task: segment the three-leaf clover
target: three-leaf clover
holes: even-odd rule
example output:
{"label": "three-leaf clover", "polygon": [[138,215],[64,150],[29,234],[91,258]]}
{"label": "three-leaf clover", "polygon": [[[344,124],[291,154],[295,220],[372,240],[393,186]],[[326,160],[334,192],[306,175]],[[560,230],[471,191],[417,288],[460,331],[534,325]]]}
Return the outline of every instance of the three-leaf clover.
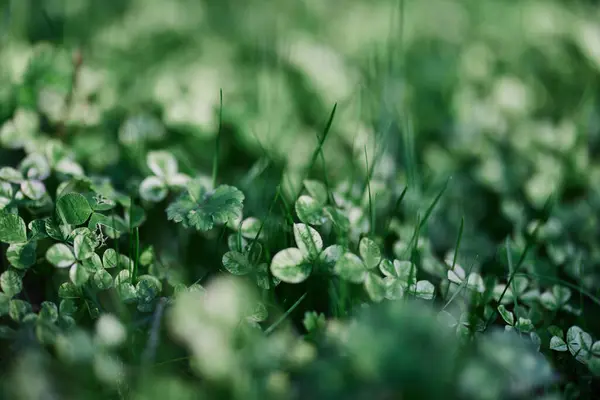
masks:
{"label": "three-leaf clover", "polygon": [[297,247],[288,248],[280,251],[273,257],[270,267],[271,273],[278,279],[287,283],[298,283],[302,282],[308,278],[313,270],[314,266],[320,266],[331,267],[338,260],[344,249],[338,245],[333,245],[323,249],[323,241],[320,235],[314,228],[302,223],[298,223],[293,226],[294,237]]}
{"label": "three-leaf clover", "polygon": [[[234,275],[238,275],[242,276],[251,274],[260,288],[264,289],[268,289],[280,283],[278,279],[272,279],[269,273],[268,263],[261,262],[262,256],[262,245],[256,241],[249,243],[244,233],[230,235],[228,238],[229,251],[224,254],[222,258],[222,263],[226,270]],[[255,232],[252,240],[257,236]]]}
{"label": "three-leaf clover", "polygon": [[95,264],[94,259],[95,250],[98,244],[93,233],[86,228],[80,228],[79,232],[75,235],[72,246],[62,243],[56,243],[47,250],[46,255],[46,259],[53,265],[58,268],[69,268],[69,276],[72,282],[77,286],[81,286],[87,282],[90,276],[94,271]]}
{"label": "three-leaf clover", "polygon": [[561,333],[563,332],[558,329],[554,329],[552,333],[555,335],[551,337],[550,345],[550,349],[555,351],[564,352],[568,350],[575,358],[578,361],[584,364],[588,363],[591,357],[600,357],[600,340],[594,343],[591,335],[578,326],[572,326],[567,330],[566,342]]}
{"label": "three-leaf clover", "polygon": [[550,290],[543,292],[539,299],[542,305],[547,309],[551,311],[557,311],[564,308],[569,304],[567,304],[571,297],[571,290],[566,287],[558,285],[554,285]]}
{"label": "three-leaf clover", "polygon": [[192,227],[200,231],[207,231],[213,228],[215,224],[224,224],[241,216],[244,198],[244,194],[235,187],[226,185],[221,185],[214,190],[208,190],[203,181],[199,180],[193,180],[188,183],[187,188],[176,200],[167,207],[167,213],[168,219],[181,224],[187,228]]}
{"label": "three-leaf clover", "polygon": [[359,243],[359,249],[360,257],[350,252],[346,252],[336,263],[334,269],[335,273],[344,279],[354,283],[363,283],[366,291],[373,301],[381,301],[387,294],[387,288],[383,279],[374,271],[379,265],[382,260],[381,252],[378,245],[371,239],[364,237]]}
{"label": "three-leaf clover", "polygon": [[145,178],[140,185],[139,191],[140,195],[144,200],[152,202],[159,202],[165,199],[168,194],[169,189],[186,187],[185,186],[191,178],[187,175],[179,173],[177,160],[170,152],[164,151],[155,151],[147,153],[146,164],[154,174],[154,175]]}
{"label": "three-leaf clover", "polygon": [[515,320],[515,316],[511,311],[507,310],[505,306],[501,304],[498,307],[498,311],[503,319],[507,324],[504,329],[508,331],[515,329],[520,332],[529,333],[533,331],[534,327],[531,320],[527,318],[519,317]]}

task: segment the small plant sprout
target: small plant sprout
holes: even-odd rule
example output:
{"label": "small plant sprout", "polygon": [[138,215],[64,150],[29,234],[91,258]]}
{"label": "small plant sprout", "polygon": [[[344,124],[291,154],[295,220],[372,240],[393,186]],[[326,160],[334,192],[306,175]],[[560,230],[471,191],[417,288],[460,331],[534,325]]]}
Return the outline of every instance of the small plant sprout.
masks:
{"label": "small plant sprout", "polygon": [[178,171],[178,165],[177,161],[173,155],[166,151],[152,151],[147,154],[146,161],[148,168],[155,174],[145,178],[140,185],[139,191],[141,198],[147,201],[156,203],[165,199],[168,194],[170,189],[179,189],[184,188],[189,181],[190,177]]}
{"label": "small plant sprout", "polygon": [[77,286],[81,286],[87,282],[90,276],[96,271],[98,266],[95,255],[95,250],[98,244],[96,237],[88,228],[80,228],[74,236],[72,244],[56,243],[49,248],[46,253],[46,259],[53,265],[58,268],[69,268],[69,276],[72,282]]}
{"label": "small plant sprout", "polygon": [[315,266],[321,266],[328,270],[332,268],[343,252],[343,248],[338,245],[333,245],[323,249],[323,241],[320,235],[314,228],[302,223],[298,223],[293,226],[294,237],[297,247],[289,248],[280,251],[273,257],[270,267],[271,273],[278,279],[287,283],[301,283],[309,277]]}

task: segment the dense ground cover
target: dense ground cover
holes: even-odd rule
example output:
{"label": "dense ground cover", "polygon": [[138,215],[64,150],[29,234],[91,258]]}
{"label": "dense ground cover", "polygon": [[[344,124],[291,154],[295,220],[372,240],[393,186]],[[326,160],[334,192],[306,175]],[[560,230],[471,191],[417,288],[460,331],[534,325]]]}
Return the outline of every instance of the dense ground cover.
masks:
{"label": "dense ground cover", "polygon": [[1,2],[0,43],[0,349],[3,395],[12,399],[96,398],[425,399],[593,399],[600,393],[600,250],[600,110],[598,102],[600,59],[600,9],[591,1],[361,1],[357,0],[284,2],[213,0],[48,1],[41,6],[21,0]]}

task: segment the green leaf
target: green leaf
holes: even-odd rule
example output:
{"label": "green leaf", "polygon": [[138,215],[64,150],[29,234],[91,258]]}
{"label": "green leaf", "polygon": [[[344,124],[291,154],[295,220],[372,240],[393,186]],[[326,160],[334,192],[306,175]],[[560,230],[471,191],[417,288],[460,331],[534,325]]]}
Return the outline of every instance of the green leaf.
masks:
{"label": "green leaf", "polygon": [[66,245],[61,243],[57,243],[52,246],[47,250],[46,254],[46,258],[50,263],[56,267],[61,268],[67,268],[72,266],[76,261],[76,259],[71,249]]}
{"label": "green leaf", "polygon": [[56,206],[58,215],[64,223],[72,225],[80,225],[86,222],[92,213],[92,210],[86,198],[82,195],[78,193],[68,193],[60,197],[57,201]]}
{"label": "green leaf", "polygon": [[409,261],[394,260],[393,264],[394,266],[395,275],[397,278],[399,280],[406,283],[408,285],[413,285],[416,281],[416,265]]}
{"label": "green leaf", "polygon": [[160,294],[162,289],[162,285],[159,280],[155,277],[150,275],[143,275],[139,277],[139,280],[136,287],[137,298],[142,302],[146,304],[150,302]]}
{"label": "green leaf", "polygon": [[332,272],[335,265],[340,258],[341,258],[345,251],[344,247],[339,245],[331,245],[323,250],[319,256],[319,262],[326,267],[326,269]]}
{"label": "green leaf", "polygon": [[45,301],[41,303],[41,308],[39,312],[39,318],[45,321],[52,323],[56,322],[58,319],[58,311],[57,307],[53,302]]}
{"label": "green leaf", "polygon": [[323,208],[323,205],[311,197],[306,195],[302,195],[296,200],[295,205],[295,209],[299,219],[305,224],[316,225],[321,225],[326,222],[326,215]]}
{"label": "green leaf", "polygon": [[558,303],[556,299],[552,293],[548,291],[546,291],[541,295],[540,300],[541,304],[547,309],[553,311],[557,310],[559,308]]}
{"label": "green leaf", "polygon": [[404,298],[405,292],[408,288],[408,284],[394,277],[385,277],[384,281],[386,288],[386,298],[390,300],[398,300]]}
{"label": "green leaf", "polygon": [[279,252],[273,257],[270,268],[272,274],[277,278],[286,283],[299,283],[307,279],[312,270],[312,265],[306,261],[302,252],[296,248],[288,248]]}
{"label": "green leaf", "polygon": [[334,267],[334,272],[342,278],[351,282],[357,283],[361,283],[365,280],[365,276],[367,272],[364,265],[362,261],[359,257],[352,253],[347,252],[337,262]]}
{"label": "green leaf", "polygon": [[299,224],[294,224],[293,229],[295,241],[298,248],[306,258],[310,259],[316,259],[319,255],[323,247],[323,242],[319,233],[313,228],[305,224],[297,223]]}
{"label": "green leaf", "polygon": [[137,299],[137,295],[135,287],[130,283],[129,282],[125,282],[115,286],[117,287],[117,291],[122,302],[129,303],[134,301]]}
{"label": "green leaf", "polygon": [[45,225],[45,230],[48,235],[52,238],[58,241],[62,241],[66,240],[73,228],[69,225],[59,225],[55,219],[51,217],[44,219]]}
{"label": "green leaf", "polygon": [[99,255],[95,253],[92,253],[92,256],[82,261],[83,266],[84,266],[90,271],[97,271],[104,268],[103,267],[102,261]]}
{"label": "green leaf", "polygon": [[9,309],[9,315],[13,320],[17,322],[21,322],[25,316],[31,313],[31,305],[27,302],[22,300],[16,299],[10,300]]}
{"label": "green leaf", "polygon": [[31,153],[20,162],[19,169],[27,179],[42,181],[49,177],[51,173],[51,169],[49,164],[46,159],[42,154],[38,153]]}
{"label": "green leaf", "polygon": [[169,152],[165,151],[152,151],[147,154],[146,161],[148,166],[155,175],[159,177],[166,178],[176,175],[178,172],[178,168],[177,161],[173,155]]}
{"label": "green leaf", "polygon": [[485,293],[485,287],[484,282],[481,276],[477,273],[472,273],[468,275],[467,284],[467,288],[474,291],[481,293]]}
{"label": "green leaf", "polygon": [[0,168],[0,180],[1,180],[16,184],[20,184],[23,180],[24,178],[21,172],[11,167],[4,167]]}
{"label": "green leaf", "polygon": [[35,200],[39,200],[43,198],[46,193],[46,186],[40,181],[36,181],[33,180],[29,181],[25,181],[21,183],[20,187],[21,191],[24,195],[30,199]]}
{"label": "green leaf", "polygon": [[27,236],[25,223],[22,218],[17,215],[4,212],[0,211],[0,242],[3,242],[11,244],[22,243],[27,241]]}
{"label": "green leaf", "polygon": [[359,244],[359,252],[362,259],[367,269],[371,269],[376,268],[379,264],[381,260],[381,253],[378,245],[372,240],[368,238],[364,237]]}
{"label": "green leaf", "polygon": [[416,287],[414,291],[415,295],[419,298],[425,300],[433,300],[435,292],[435,287],[430,281],[426,280],[421,280],[416,283]]}
{"label": "green leaf", "polygon": [[567,332],[566,338],[566,342],[569,350],[576,360],[584,364],[589,357],[591,348],[593,341],[591,335],[579,327],[577,326],[572,326]]}
{"label": "green leaf", "polygon": [[9,307],[11,299],[11,296],[8,295],[4,293],[0,292],[0,317],[8,314],[9,312]]}
{"label": "green leaf", "polygon": [[6,256],[11,265],[16,268],[21,269],[26,269],[32,266],[36,263],[37,253],[36,255],[37,246],[37,242],[31,241],[26,243],[20,244],[14,244],[10,245],[6,252]]}
{"label": "green leaf", "polygon": [[326,203],[328,198],[326,186],[322,182],[314,180],[304,180],[303,184],[307,191],[317,203],[321,205],[321,207]]}
{"label": "green leaf", "polygon": [[45,226],[46,224],[45,220],[41,219],[37,219],[32,221],[27,225],[31,233],[29,241],[33,241],[40,240],[48,237]]}
{"label": "green leaf", "polygon": [[553,336],[550,341],[550,346],[548,347],[552,350],[562,352],[566,352],[568,349],[566,342],[561,338],[557,336]]}
{"label": "green leaf", "polygon": [[260,230],[262,223],[258,218],[250,217],[243,220],[241,227],[241,234],[244,238],[251,239],[255,239]]}
{"label": "green leaf", "polygon": [[243,193],[233,186],[221,185],[215,191],[207,192],[199,182],[191,182],[188,186],[188,190],[180,195],[178,199],[167,207],[167,213],[168,219],[181,224],[187,228],[192,227],[201,231],[207,231],[213,228],[215,224],[224,224],[231,219],[241,218],[244,197]]}
{"label": "green leaf", "polygon": [[79,234],[75,237],[74,242],[74,251],[75,257],[79,260],[86,260],[90,258],[94,255],[95,248],[95,244],[88,234],[82,233],[84,234]]}
{"label": "green leaf", "polygon": [[104,253],[102,258],[104,267],[105,269],[109,269],[117,267],[119,263],[119,255],[114,249],[110,248],[108,248]]}
{"label": "green leaf", "polygon": [[566,287],[558,285],[554,285],[552,288],[552,293],[555,299],[556,299],[557,307],[560,308],[566,304],[569,300],[571,298],[571,294],[572,294],[570,289]]}
{"label": "green leaf", "polygon": [[253,268],[246,255],[242,253],[235,251],[228,251],[222,258],[222,262],[226,270],[231,273],[235,275],[245,275],[251,272]]}
{"label": "green leaf", "polygon": [[364,284],[367,293],[371,299],[375,302],[379,302],[383,300],[386,294],[386,287],[384,282],[382,278],[378,276],[374,273],[367,273]]}
{"label": "green leaf", "polygon": [[11,269],[10,269],[3,272],[0,276],[0,286],[5,294],[12,297],[21,292],[23,285],[21,276],[18,273]]}
{"label": "green leaf", "polygon": [[94,274],[92,280],[95,287],[99,290],[106,290],[112,287],[113,283],[113,279],[111,275],[104,269],[98,269]]}
{"label": "green leaf", "polygon": [[88,281],[90,274],[86,268],[80,264],[75,264],[71,266],[69,272],[69,276],[71,281],[74,285],[79,287],[84,285]]}
{"label": "green leaf", "polygon": [[499,305],[498,307],[498,311],[505,322],[511,326],[513,326],[515,323],[514,317],[513,313],[507,310],[504,305]]}
{"label": "green leaf", "polygon": [[450,282],[460,285],[465,279],[466,278],[466,274],[463,268],[457,264],[456,266],[455,264],[454,269],[452,269],[448,270],[447,277]]}
{"label": "green leaf", "polygon": [[168,188],[165,182],[159,178],[154,176],[151,176],[144,179],[140,185],[139,189],[139,193],[141,198],[147,201],[156,203],[160,202],[166,198],[168,194]]}

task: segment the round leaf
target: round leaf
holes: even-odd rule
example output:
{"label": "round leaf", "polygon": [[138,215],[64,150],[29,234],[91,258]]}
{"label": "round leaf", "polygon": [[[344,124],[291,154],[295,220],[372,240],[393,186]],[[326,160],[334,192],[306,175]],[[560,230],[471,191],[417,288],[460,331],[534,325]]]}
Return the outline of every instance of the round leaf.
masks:
{"label": "round leaf", "polygon": [[88,281],[90,274],[86,268],[80,264],[74,264],[69,271],[69,276],[71,281],[74,285],[79,287],[84,285]]}
{"label": "round leaf", "polygon": [[104,269],[98,269],[94,274],[92,280],[95,287],[99,290],[106,290],[112,287],[113,283],[113,279],[111,275]]}
{"label": "round leaf", "polygon": [[323,242],[319,233],[313,228],[305,224],[294,224],[293,228],[296,245],[303,255],[310,258],[317,258],[323,247]]}
{"label": "round leaf", "polygon": [[56,322],[58,319],[58,308],[54,303],[47,301],[44,302],[42,302],[41,307],[39,314],[39,318],[45,321],[52,323]]}
{"label": "round leaf", "polygon": [[241,234],[244,238],[251,239],[255,239],[260,230],[262,223],[258,218],[250,217],[243,220],[241,227]]}
{"label": "round leaf", "polygon": [[381,260],[381,253],[378,245],[374,241],[370,239],[365,237],[360,241],[359,246],[359,252],[362,259],[367,269],[371,269],[376,268],[379,264]]}
{"label": "round leaf", "polygon": [[326,220],[326,215],[323,208],[323,205],[311,197],[306,195],[301,195],[295,203],[295,209],[299,219],[304,223],[314,225],[322,225]]}
{"label": "round leaf", "polygon": [[378,302],[382,301],[386,294],[386,287],[384,282],[382,278],[378,276],[374,273],[367,273],[364,284],[366,291],[369,296],[373,301]]}
{"label": "round leaf", "polygon": [[22,218],[17,215],[4,212],[0,211],[0,241],[11,244],[27,242],[27,236],[25,223]]}
{"label": "round leaf", "polygon": [[23,194],[30,199],[35,200],[41,200],[46,193],[46,188],[44,184],[40,181],[30,180],[32,181],[25,181],[21,183],[20,187]]}
{"label": "round leaf", "polygon": [[102,258],[104,267],[106,269],[108,269],[116,267],[119,263],[119,255],[114,249],[110,248],[104,252],[104,253]]}
{"label": "round leaf", "polygon": [[36,258],[37,242],[31,241],[26,243],[20,244],[13,244],[9,246],[6,253],[6,257],[13,267],[20,269],[26,269],[30,267],[36,263]]}
{"label": "round leaf", "polygon": [[67,268],[71,266],[76,262],[76,258],[70,248],[66,245],[61,243],[57,243],[48,249],[46,253],[46,258],[50,263],[56,267],[61,268]]}
{"label": "round leaf", "polygon": [[316,202],[322,206],[327,202],[328,195],[327,194],[327,189],[325,185],[321,182],[314,180],[304,180],[304,186],[310,195]]}
{"label": "round leaf", "polygon": [[157,203],[165,199],[168,193],[168,189],[165,182],[159,178],[154,176],[151,176],[144,179],[140,185],[139,189],[140,197],[145,200],[151,202]]}
{"label": "round leaf", "polygon": [[156,176],[165,178],[173,176],[177,174],[178,170],[177,161],[174,156],[170,153],[166,151],[152,151],[147,154],[147,165]]}
{"label": "round leaf", "polygon": [[94,255],[95,245],[94,241],[90,237],[89,235],[85,234],[80,234],[75,237],[74,242],[74,251],[75,257],[79,260],[86,260],[90,258]]}
{"label": "round leaf", "polygon": [[427,280],[420,280],[422,281],[418,281],[416,285],[415,292],[416,297],[426,300],[432,300],[434,296],[435,290],[435,288],[433,284]]}
{"label": "round leaf", "polygon": [[92,210],[87,200],[83,195],[76,193],[68,193],[57,200],[56,206],[58,215],[66,224],[75,225],[80,225],[86,222],[92,213]]}
{"label": "round leaf", "polygon": [[18,273],[11,269],[10,269],[3,272],[0,276],[0,286],[5,294],[12,297],[21,292],[23,285],[21,276]]}
{"label": "round leaf", "polygon": [[312,270],[312,265],[306,261],[302,252],[296,248],[288,248],[277,253],[273,258],[270,268],[273,275],[277,278],[284,282],[291,283],[299,283],[307,279]]}

